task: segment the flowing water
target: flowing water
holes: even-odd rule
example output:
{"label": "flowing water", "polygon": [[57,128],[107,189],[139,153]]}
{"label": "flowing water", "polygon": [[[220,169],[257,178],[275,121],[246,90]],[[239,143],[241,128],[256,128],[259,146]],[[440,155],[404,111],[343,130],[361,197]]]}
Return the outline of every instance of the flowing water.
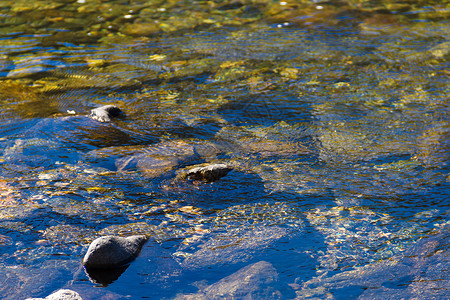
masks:
{"label": "flowing water", "polygon": [[[77,291],[85,299],[192,299],[252,297],[256,299],[396,299],[400,298],[445,299],[449,294],[449,160],[450,156],[449,87],[450,26],[448,1],[416,1],[177,1],[3,0],[0,11],[0,299],[42,298],[63,287]],[[106,235],[128,236],[142,233],[150,237],[137,259],[111,282],[103,285],[88,277],[80,262],[92,239]],[[234,170],[213,183],[178,180],[180,173],[190,166],[203,163],[225,163]],[[108,124],[88,118],[91,109],[113,103],[125,113]],[[239,278],[240,269],[251,266],[249,276],[235,282],[235,290],[224,282]]]}

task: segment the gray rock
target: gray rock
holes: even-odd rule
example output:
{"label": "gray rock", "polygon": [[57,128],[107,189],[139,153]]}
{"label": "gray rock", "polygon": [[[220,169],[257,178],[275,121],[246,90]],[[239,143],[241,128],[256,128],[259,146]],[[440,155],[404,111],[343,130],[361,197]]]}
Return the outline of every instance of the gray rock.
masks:
{"label": "gray rock", "polygon": [[136,258],[145,242],[147,241],[147,237],[143,235],[134,235],[136,236],[125,237],[105,236],[98,238],[91,243],[84,257],[82,262],[85,268],[105,269],[116,268],[126,265]]}
{"label": "gray rock", "polygon": [[282,297],[281,293],[276,288],[278,278],[278,274],[274,267],[269,263],[265,261],[261,261],[245,267],[232,274],[209,286],[195,294],[178,296],[177,299],[281,299]]}
{"label": "gray rock", "polygon": [[83,300],[81,296],[76,292],[71,290],[65,289],[61,289],[53,293],[45,298],[29,298],[26,300]]}
{"label": "gray rock", "polygon": [[195,166],[186,170],[181,173],[179,177],[182,179],[195,180],[210,182],[216,181],[225,176],[233,169],[225,164],[207,164],[205,165]]}
{"label": "gray rock", "polygon": [[100,122],[111,122],[111,119],[120,115],[123,113],[121,109],[114,105],[104,105],[106,106],[99,107],[91,110],[90,117]]}

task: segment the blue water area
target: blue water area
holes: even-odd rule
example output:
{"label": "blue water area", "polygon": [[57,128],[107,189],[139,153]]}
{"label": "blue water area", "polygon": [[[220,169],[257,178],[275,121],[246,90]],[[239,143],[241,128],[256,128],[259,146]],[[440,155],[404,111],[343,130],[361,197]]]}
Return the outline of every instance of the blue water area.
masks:
{"label": "blue water area", "polygon": [[[240,8],[246,19],[258,17],[262,6],[238,2],[220,7],[220,14],[192,30],[169,31],[172,18],[161,17],[163,32],[135,34],[124,22],[138,11],[146,16],[166,10],[125,9],[119,1],[105,2],[126,14],[104,26],[94,21],[68,29],[73,11],[84,13],[86,8],[72,8],[72,4],[60,4],[64,13],[59,18],[51,7],[40,25],[24,29],[23,16],[34,16],[31,10],[8,4],[2,12],[19,18],[0,27],[0,251],[0,299],[42,298],[63,287],[77,292],[85,299],[219,299],[302,299],[445,298],[448,293],[449,163],[448,48],[447,23],[433,18],[425,27],[416,22],[376,23],[381,10],[345,11],[332,20],[319,21],[288,14],[290,22],[280,22],[267,12],[263,20],[237,24],[238,18],[224,25],[208,27],[211,22]],[[120,269],[94,275],[83,268],[81,261],[91,241],[103,235],[127,236],[145,233],[149,238],[136,260]],[[192,167],[223,163],[233,170],[215,182],[192,180],[181,175]],[[124,112],[109,123],[90,117],[91,109],[112,103]],[[407,14],[391,13],[389,17],[414,18]],[[107,275],[106,283],[97,278]],[[79,33],[85,25],[90,31]]]}

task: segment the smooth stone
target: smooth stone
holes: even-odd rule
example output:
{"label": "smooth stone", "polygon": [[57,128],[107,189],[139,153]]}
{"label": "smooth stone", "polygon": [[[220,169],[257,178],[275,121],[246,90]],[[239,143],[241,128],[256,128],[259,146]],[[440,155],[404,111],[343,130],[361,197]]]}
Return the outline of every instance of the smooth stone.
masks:
{"label": "smooth stone", "polygon": [[135,259],[139,253],[142,247],[148,238],[142,234],[128,237],[105,236],[98,238],[91,243],[83,259],[82,263],[85,268],[103,269],[118,268],[123,266],[129,263]]}
{"label": "smooth stone", "polygon": [[106,106],[99,107],[91,110],[90,117],[100,122],[111,122],[111,119],[120,115],[123,113],[121,109],[114,105],[104,105]]}
{"label": "smooth stone", "polygon": [[26,300],[83,300],[81,296],[76,292],[68,289],[61,289],[51,294],[45,298],[29,298]]}
{"label": "smooth stone", "polygon": [[225,164],[210,164],[205,166],[198,166],[187,170],[183,177],[189,180],[198,180],[202,181],[211,182],[216,181],[225,176],[233,169]]}

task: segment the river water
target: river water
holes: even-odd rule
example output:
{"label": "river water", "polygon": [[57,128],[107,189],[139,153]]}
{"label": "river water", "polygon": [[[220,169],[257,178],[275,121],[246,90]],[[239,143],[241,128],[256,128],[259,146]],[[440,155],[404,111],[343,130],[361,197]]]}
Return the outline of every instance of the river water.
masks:
{"label": "river water", "polygon": [[[169,1],[3,0],[0,11],[0,299],[42,298],[63,287],[76,291],[85,299],[207,299],[211,298],[298,299],[446,299],[449,294],[449,138],[449,6],[438,1]],[[138,258],[116,279],[102,285],[88,276],[80,262],[91,241],[103,235],[129,236],[143,233],[149,237]],[[179,174],[191,166],[208,163],[224,163],[234,169],[216,182],[179,181]],[[91,109],[109,104],[116,105],[125,113],[107,124],[88,117]]]}

